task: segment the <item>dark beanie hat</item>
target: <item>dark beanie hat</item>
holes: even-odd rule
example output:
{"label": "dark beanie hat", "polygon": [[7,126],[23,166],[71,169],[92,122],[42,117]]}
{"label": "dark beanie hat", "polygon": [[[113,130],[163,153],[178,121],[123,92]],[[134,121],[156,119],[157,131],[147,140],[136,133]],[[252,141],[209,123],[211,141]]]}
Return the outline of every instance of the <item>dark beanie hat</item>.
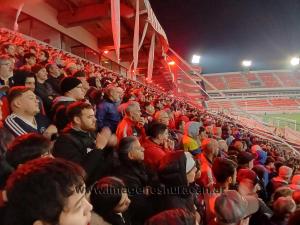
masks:
{"label": "dark beanie hat", "polygon": [[60,88],[63,94],[64,94],[69,91],[76,87],[80,84],[81,84],[81,81],[79,79],[72,77],[67,77],[63,79],[60,83]]}

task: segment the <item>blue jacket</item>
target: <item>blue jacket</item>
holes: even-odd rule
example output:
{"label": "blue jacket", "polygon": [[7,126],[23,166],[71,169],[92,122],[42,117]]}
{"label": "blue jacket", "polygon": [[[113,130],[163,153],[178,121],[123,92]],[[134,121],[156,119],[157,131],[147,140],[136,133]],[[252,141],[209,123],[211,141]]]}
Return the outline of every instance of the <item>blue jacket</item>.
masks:
{"label": "blue jacket", "polygon": [[98,128],[100,130],[104,127],[108,127],[111,129],[112,133],[115,133],[119,122],[121,120],[121,116],[119,112],[118,113],[117,103],[115,103],[108,99],[104,99],[104,101],[100,103],[97,107],[96,111],[96,115]]}

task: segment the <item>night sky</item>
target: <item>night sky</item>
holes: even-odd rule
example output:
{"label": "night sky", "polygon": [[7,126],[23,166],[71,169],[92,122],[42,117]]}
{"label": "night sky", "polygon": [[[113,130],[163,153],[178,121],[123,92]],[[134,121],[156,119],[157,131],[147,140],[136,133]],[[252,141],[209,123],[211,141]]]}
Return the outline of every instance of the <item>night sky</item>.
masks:
{"label": "night sky", "polygon": [[162,26],[166,32],[171,47],[187,60],[190,61],[193,54],[197,53],[202,56],[200,65],[203,67],[203,73],[226,72],[238,71],[241,70],[240,62],[244,59],[248,58],[253,61],[253,70],[270,69],[284,69],[288,67],[289,57],[300,55],[300,0],[150,0],[153,9]]}

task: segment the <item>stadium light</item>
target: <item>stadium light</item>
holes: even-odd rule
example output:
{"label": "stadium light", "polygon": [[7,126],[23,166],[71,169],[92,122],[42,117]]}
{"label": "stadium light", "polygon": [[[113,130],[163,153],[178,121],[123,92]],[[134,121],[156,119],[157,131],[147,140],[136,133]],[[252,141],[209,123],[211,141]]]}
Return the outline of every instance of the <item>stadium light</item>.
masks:
{"label": "stadium light", "polygon": [[174,61],[170,61],[168,64],[172,66],[173,65],[175,65],[175,62]]}
{"label": "stadium light", "polygon": [[290,62],[291,65],[294,66],[298,66],[300,62],[300,58],[298,57],[293,57]]}
{"label": "stadium light", "polygon": [[252,61],[250,60],[243,60],[242,62],[242,66],[245,67],[251,67],[252,65]]}
{"label": "stadium light", "polygon": [[193,55],[192,58],[192,64],[199,64],[200,62],[201,56],[199,55]]}

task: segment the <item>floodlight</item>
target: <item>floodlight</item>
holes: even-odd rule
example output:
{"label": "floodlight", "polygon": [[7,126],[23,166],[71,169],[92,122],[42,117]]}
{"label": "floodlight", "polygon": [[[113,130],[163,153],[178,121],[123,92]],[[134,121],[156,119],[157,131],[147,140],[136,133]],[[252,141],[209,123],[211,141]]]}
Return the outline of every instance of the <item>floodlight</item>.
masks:
{"label": "floodlight", "polygon": [[242,66],[247,67],[251,67],[252,65],[252,61],[250,60],[243,60],[242,62]]}
{"label": "floodlight", "polygon": [[192,59],[192,63],[195,64],[199,64],[200,62],[201,56],[199,55],[193,55]]}
{"label": "floodlight", "polygon": [[290,62],[292,66],[298,66],[300,62],[300,58],[298,57],[293,57]]}

